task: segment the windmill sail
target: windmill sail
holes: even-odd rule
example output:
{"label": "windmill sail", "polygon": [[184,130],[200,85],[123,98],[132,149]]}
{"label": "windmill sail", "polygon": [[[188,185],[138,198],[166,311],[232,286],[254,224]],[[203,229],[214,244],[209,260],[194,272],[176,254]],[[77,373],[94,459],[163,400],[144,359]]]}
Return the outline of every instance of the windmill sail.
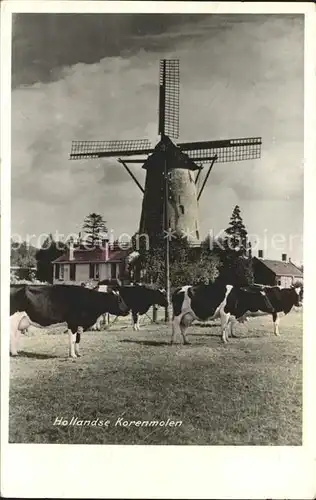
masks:
{"label": "windmill sail", "polygon": [[70,159],[81,159],[107,157],[131,156],[138,154],[150,154],[153,150],[150,141],[146,139],[137,140],[133,139],[134,140],[122,140],[100,141],[73,141],[70,155]]}
{"label": "windmill sail", "polygon": [[160,72],[159,81],[160,85],[159,90],[159,124],[158,133],[162,136],[166,135],[175,139],[179,137],[179,99],[180,87],[179,60],[167,60],[165,59],[160,61]]}
{"label": "windmill sail", "polygon": [[260,158],[261,152],[262,139],[259,137],[254,137],[252,138],[243,138],[222,140],[185,143],[179,143],[178,147],[192,159],[196,161],[200,161],[204,163],[212,161],[216,156],[216,162],[218,163],[256,159]]}

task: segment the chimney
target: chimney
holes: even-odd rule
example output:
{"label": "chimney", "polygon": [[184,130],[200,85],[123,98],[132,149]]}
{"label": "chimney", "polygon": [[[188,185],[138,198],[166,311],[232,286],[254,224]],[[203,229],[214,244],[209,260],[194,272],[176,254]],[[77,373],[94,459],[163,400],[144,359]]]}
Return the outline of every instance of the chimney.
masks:
{"label": "chimney", "polygon": [[74,245],[72,240],[69,245],[69,260],[72,261],[74,260]]}
{"label": "chimney", "polygon": [[282,254],[282,262],[286,262],[287,260],[287,254]]}
{"label": "chimney", "polygon": [[107,232],[103,232],[102,234],[101,232],[101,242],[102,248],[108,249],[106,248],[108,248],[109,240],[108,234]]}
{"label": "chimney", "polygon": [[263,259],[263,251],[264,250],[260,249],[258,251],[258,257],[259,259]]}

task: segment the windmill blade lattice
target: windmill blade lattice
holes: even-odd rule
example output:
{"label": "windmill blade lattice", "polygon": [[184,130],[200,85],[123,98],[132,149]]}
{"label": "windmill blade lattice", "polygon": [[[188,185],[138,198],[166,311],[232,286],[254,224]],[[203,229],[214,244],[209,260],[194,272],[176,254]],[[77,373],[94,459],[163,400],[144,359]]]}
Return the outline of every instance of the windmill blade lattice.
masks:
{"label": "windmill blade lattice", "polygon": [[127,156],[131,156],[137,154],[150,154],[153,150],[150,141],[145,139],[136,140],[122,140],[100,141],[73,141],[70,155],[70,159],[74,160],[79,159],[87,159],[104,157]]}
{"label": "windmill blade lattice", "polygon": [[223,140],[182,143],[178,144],[179,148],[195,161],[200,161],[203,163],[211,162],[216,155],[216,162],[219,163],[256,159],[260,158],[262,141],[261,137],[254,137],[252,138],[244,138]]}
{"label": "windmill blade lattice", "polygon": [[175,139],[179,137],[179,103],[180,83],[179,60],[169,59],[165,59],[160,61],[159,90],[159,127],[158,131],[162,136],[167,135]]}

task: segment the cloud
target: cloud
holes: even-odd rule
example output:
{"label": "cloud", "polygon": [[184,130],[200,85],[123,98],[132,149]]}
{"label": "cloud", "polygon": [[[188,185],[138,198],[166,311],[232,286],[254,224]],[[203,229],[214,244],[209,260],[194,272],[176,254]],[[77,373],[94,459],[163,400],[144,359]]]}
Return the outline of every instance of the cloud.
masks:
{"label": "cloud", "polygon": [[[134,48],[128,56],[113,55],[104,57],[99,62],[55,65],[52,80],[47,83],[39,81],[25,88],[16,88],[12,94],[12,176],[13,226],[25,231],[40,232],[46,230],[48,220],[52,226],[70,229],[80,224],[89,211],[100,212],[119,231],[135,232],[140,217],[141,193],[120,164],[115,159],[68,161],[72,140],[150,139],[154,145],[157,141],[158,115],[158,66],[160,57],[179,57],[181,73],[180,104],[180,142],[251,136],[263,136],[262,160],[215,165],[201,202],[201,224],[207,227],[210,212],[226,225],[234,204],[244,204],[246,211],[251,211],[251,203],[285,203],[289,200],[301,200],[303,191],[303,26],[300,17],[259,16],[239,18],[208,16],[200,20],[158,29],[145,37],[139,37],[127,30],[120,43],[120,52]],[[131,167],[143,185],[145,173],[139,164]],[[69,59],[80,59],[81,43],[77,49]],[[291,215],[289,215],[282,226],[291,227]],[[23,224],[19,220],[19,209],[24,211]],[[47,51],[51,56],[54,46]]]}
{"label": "cloud", "polygon": [[[12,80],[14,88],[24,84],[30,85],[38,81],[47,82],[59,80],[59,69],[65,66],[72,66],[78,63],[91,64],[96,63],[106,57],[120,57],[127,58],[139,52],[145,44],[149,51],[161,50],[162,43],[167,48],[173,41],[169,39],[175,30],[177,38],[181,38],[181,28],[184,24],[192,32],[192,25],[198,24],[204,19],[206,15],[156,14],[63,14],[50,14],[38,13],[36,14],[14,14],[13,21],[12,66],[13,70]],[[151,38],[159,37],[159,43]]]}

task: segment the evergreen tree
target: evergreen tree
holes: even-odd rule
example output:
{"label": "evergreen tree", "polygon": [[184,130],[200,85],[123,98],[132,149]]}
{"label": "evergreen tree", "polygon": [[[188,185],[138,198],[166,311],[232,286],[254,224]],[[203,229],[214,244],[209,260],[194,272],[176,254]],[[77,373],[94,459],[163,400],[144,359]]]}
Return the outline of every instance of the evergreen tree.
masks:
{"label": "evergreen tree", "polygon": [[251,245],[248,239],[248,234],[241,215],[240,207],[236,205],[233,211],[228,228],[225,231],[226,235],[217,249],[216,249],[222,263],[221,276],[225,282],[239,286],[252,284],[254,279],[251,255]]}
{"label": "evergreen tree", "polygon": [[226,236],[224,239],[224,246],[226,251],[231,252],[235,252],[239,256],[247,257],[249,248],[248,239],[248,234],[241,215],[240,206],[236,205],[233,211],[230,221],[229,225],[225,232]]}
{"label": "evergreen tree", "polygon": [[106,222],[100,214],[92,213],[85,217],[83,225],[83,229],[87,236],[86,241],[92,246],[100,246],[102,243],[102,239],[104,235],[108,231],[107,229]]}

